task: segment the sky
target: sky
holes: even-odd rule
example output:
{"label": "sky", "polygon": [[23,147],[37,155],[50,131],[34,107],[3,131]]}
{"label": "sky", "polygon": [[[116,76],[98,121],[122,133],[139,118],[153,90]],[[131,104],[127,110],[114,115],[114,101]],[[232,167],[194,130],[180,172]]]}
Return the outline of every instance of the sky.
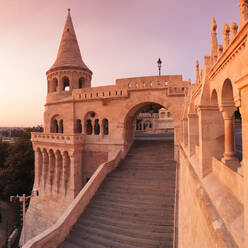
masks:
{"label": "sky", "polygon": [[229,24],[234,21],[240,24],[240,14],[237,0],[176,0],[42,0],[0,0],[1,13],[0,18],[0,75],[0,126],[22,127],[35,126],[43,123],[43,114],[47,91],[46,72],[55,61],[67,13],[67,8],[71,8],[71,15],[83,59],[86,65],[93,71],[92,86],[114,84],[117,78],[157,75],[158,71],[156,62],[160,56],[162,63],[162,74],[166,75],[173,74],[182,74],[185,81],[190,78],[194,81],[196,59],[198,59],[202,68],[203,57],[209,55],[211,18],[215,16],[218,27],[218,41],[222,44],[222,28],[225,23]]}

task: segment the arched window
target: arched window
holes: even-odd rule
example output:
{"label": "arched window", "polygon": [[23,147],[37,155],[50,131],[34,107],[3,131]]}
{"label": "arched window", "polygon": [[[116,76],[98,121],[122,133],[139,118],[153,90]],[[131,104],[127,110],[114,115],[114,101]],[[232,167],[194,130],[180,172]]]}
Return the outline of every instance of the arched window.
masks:
{"label": "arched window", "polygon": [[92,123],[90,119],[89,118],[86,122],[86,133],[87,135],[91,135],[92,133]]}
{"label": "arched window", "polygon": [[58,133],[59,129],[58,122],[56,119],[53,119],[51,125],[51,133]]}
{"label": "arched window", "polygon": [[68,77],[64,76],[62,79],[63,91],[70,91],[70,82]]}
{"label": "arched window", "polygon": [[100,134],[100,130],[99,119],[96,119],[94,125],[94,133],[95,135],[99,135]]}
{"label": "arched window", "polygon": [[77,119],[76,124],[76,133],[82,133],[82,124],[80,119]]}
{"label": "arched window", "polygon": [[108,135],[109,134],[109,130],[108,121],[107,119],[103,119],[102,123],[103,123],[102,127],[103,125],[103,133],[104,135]]}
{"label": "arched window", "polygon": [[59,133],[63,133],[64,129],[63,128],[63,120],[60,120],[59,123]]}
{"label": "arched window", "polygon": [[52,83],[51,81],[51,85],[50,92],[54,92],[58,91],[58,82],[57,78],[53,78]]}
{"label": "arched window", "polygon": [[79,88],[85,88],[85,79],[84,78],[80,78],[79,81],[78,89]]}

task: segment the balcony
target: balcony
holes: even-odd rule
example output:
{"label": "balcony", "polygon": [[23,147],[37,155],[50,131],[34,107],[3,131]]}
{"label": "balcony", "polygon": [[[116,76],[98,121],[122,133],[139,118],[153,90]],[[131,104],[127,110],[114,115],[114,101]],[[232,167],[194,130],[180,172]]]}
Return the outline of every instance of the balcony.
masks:
{"label": "balcony", "polygon": [[85,135],[83,134],[72,134],[54,133],[46,133],[36,132],[32,132],[31,135],[31,141],[34,142],[47,143],[66,144],[74,145],[75,144],[83,144],[85,139]]}

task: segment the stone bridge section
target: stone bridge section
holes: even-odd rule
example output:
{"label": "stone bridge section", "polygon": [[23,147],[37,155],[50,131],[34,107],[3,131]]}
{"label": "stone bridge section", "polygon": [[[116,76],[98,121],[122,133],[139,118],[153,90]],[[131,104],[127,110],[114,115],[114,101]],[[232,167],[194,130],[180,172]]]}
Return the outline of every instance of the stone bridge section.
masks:
{"label": "stone bridge section", "polygon": [[102,247],[123,248],[141,248],[173,247],[174,213],[176,163],[173,159],[173,143],[170,141],[155,141],[136,141],[132,147],[126,158],[118,168],[107,177],[92,200],[71,231],[70,235],[66,239],[59,247],[62,248],[91,247],[98,248]]}

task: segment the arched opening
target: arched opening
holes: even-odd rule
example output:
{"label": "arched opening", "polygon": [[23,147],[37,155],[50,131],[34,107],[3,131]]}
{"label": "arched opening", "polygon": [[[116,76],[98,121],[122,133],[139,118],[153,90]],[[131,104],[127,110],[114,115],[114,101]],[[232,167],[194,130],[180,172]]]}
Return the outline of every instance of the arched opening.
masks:
{"label": "arched opening", "polygon": [[109,128],[108,119],[103,119],[102,123],[103,129],[103,133],[104,135],[108,135],[109,133]]}
{"label": "arched opening", "polygon": [[76,131],[74,132],[78,133],[82,133],[82,124],[80,119],[77,119],[76,122]]}
{"label": "arched opening", "polygon": [[81,88],[85,88],[85,80],[82,76],[79,80],[78,85],[79,90]]}
{"label": "arched opening", "polygon": [[63,122],[62,118],[59,122],[59,133],[63,133],[64,131]]}
{"label": "arched opening", "polygon": [[125,133],[124,131],[125,142],[128,146],[132,144],[133,140],[146,139],[171,139],[173,144],[174,134],[174,123],[172,118],[168,120],[166,119],[159,119],[159,112],[162,108],[166,109],[165,107],[159,104],[151,102],[146,102],[139,104],[132,108],[127,115],[125,119]]}
{"label": "arched opening", "polygon": [[93,132],[92,128],[93,129],[92,127],[92,123],[91,119],[87,119],[86,122],[86,134],[88,135],[92,135],[92,130]]}
{"label": "arched opening", "polygon": [[95,119],[94,126],[94,133],[95,135],[99,135],[100,134],[100,130],[99,119]]}
{"label": "arched opening", "polygon": [[65,75],[62,79],[63,92],[64,91],[70,91],[70,82],[68,77],[66,76]]}
{"label": "arched opening", "polygon": [[51,82],[51,86],[50,91],[51,93],[54,92],[58,91],[58,80],[55,76],[55,78],[53,78]]}
{"label": "arched opening", "polygon": [[55,116],[51,121],[51,127],[50,132],[53,133],[58,133],[59,132],[59,128],[58,121]]}
{"label": "arched opening", "polygon": [[222,99],[221,100],[222,105],[221,107],[222,115],[224,120],[224,124],[225,136],[224,143],[225,151],[222,158],[222,162],[226,164],[226,165],[236,171],[239,166],[238,159],[236,155],[236,151],[235,132],[235,122],[234,113],[236,110],[234,102],[233,91],[233,89],[232,84],[230,79],[226,79],[223,85],[221,95]]}

